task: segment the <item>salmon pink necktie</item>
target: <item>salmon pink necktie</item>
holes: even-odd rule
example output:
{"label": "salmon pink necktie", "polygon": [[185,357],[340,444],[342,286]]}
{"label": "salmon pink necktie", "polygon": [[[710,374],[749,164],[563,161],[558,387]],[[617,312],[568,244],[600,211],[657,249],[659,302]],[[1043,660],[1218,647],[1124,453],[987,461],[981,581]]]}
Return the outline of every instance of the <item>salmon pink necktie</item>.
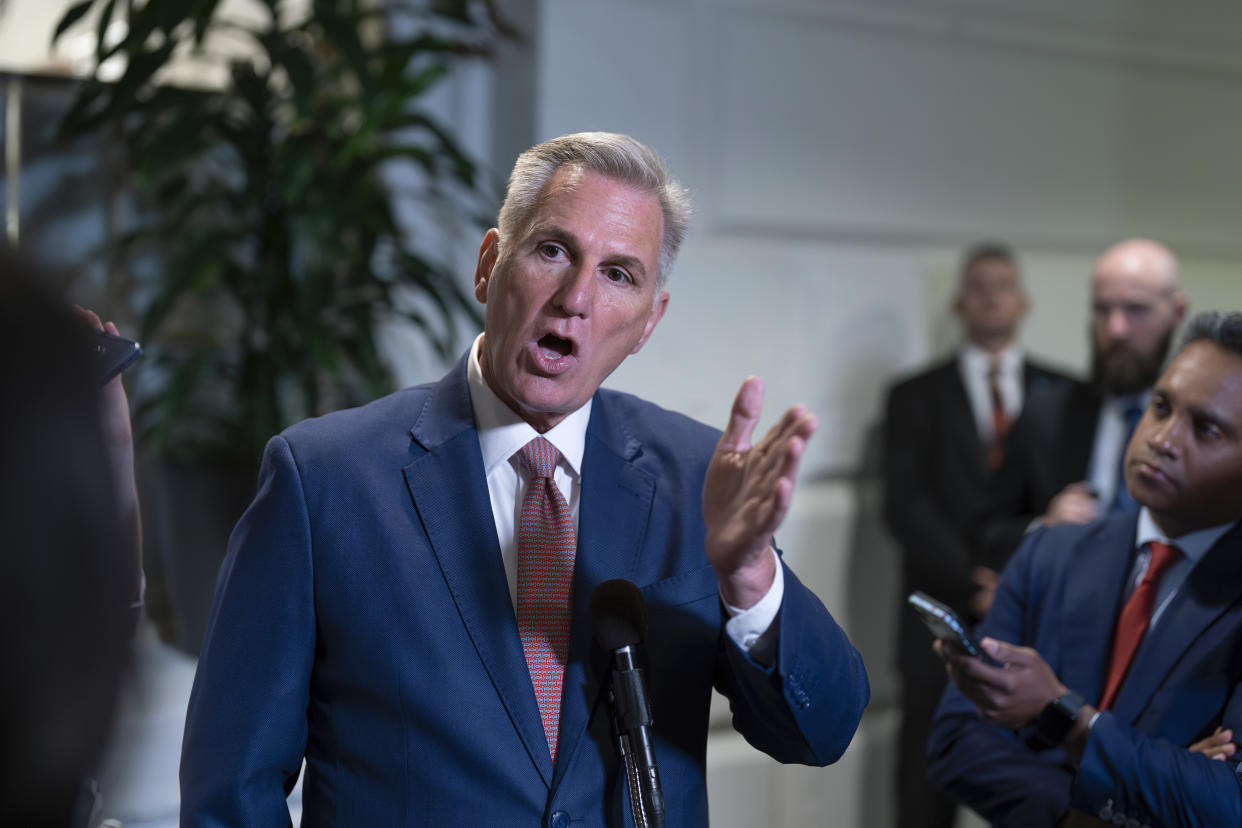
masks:
{"label": "salmon pink necktie", "polygon": [[1150,620],[1160,579],[1164,573],[1182,554],[1177,547],[1155,541],[1149,543],[1150,557],[1147,568],[1137,587],[1124,605],[1116,628],[1105,686],[1098,708],[1102,710],[1108,709],[1116,699],[1117,693]]}
{"label": "salmon pink necktie", "polygon": [[555,485],[553,474],[560,456],[558,450],[543,437],[535,437],[518,452],[529,479],[518,523],[517,588],[516,615],[525,658],[532,681],[549,749],[554,763],[556,758],[563,677],[568,651],[574,563],[576,546],[572,516],[565,498]]}

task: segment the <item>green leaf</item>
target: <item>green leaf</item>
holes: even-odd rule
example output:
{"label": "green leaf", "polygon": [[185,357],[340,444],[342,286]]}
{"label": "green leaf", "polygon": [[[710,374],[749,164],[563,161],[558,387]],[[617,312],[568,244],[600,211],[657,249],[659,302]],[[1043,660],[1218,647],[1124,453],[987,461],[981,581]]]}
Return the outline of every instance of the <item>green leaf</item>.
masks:
{"label": "green leaf", "polygon": [[88,13],[95,0],[84,0],[72,6],[63,14],[56,27],[51,38],[50,45],[54,46],[65,31],[70,28]]}

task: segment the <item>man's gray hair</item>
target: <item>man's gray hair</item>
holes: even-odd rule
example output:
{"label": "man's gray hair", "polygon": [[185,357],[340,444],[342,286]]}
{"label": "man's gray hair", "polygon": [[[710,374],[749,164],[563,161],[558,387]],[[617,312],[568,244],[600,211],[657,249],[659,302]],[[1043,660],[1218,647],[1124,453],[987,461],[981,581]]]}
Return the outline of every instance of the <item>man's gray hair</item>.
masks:
{"label": "man's gray hair", "polygon": [[1212,311],[1197,314],[1187,323],[1180,350],[1197,341],[1208,341],[1222,348],[1242,356],[1242,313]]}
{"label": "man's gray hair", "polygon": [[692,211],[688,192],[670,176],[658,155],[646,145],[627,135],[604,132],[584,132],[558,137],[532,147],[519,156],[511,174],[498,222],[502,246],[526,231],[536,212],[545,187],[556,171],[565,165],[578,166],[653,194],[658,198],[663,216],[663,236],[660,248],[657,293],[665,284],[689,225]]}

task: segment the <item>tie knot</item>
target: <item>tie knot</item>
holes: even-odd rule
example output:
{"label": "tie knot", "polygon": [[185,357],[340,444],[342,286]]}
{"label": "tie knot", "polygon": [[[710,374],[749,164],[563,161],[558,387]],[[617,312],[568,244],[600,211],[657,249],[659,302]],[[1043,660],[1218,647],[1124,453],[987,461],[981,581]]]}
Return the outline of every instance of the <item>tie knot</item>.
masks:
{"label": "tie knot", "polygon": [[1174,563],[1181,557],[1181,550],[1176,546],[1153,540],[1149,545],[1151,555],[1144,580],[1156,580]]}
{"label": "tie knot", "polygon": [[1145,408],[1137,398],[1131,398],[1123,405],[1123,415],[1127,428],[1132,432],[1141,418]]}
{"label": "tie knot", "polygon": [[520,449],[518,453],[522,463],[531,479],[551,479],[560,457],[559,451],[547,440],[541,436],[533,439]]}

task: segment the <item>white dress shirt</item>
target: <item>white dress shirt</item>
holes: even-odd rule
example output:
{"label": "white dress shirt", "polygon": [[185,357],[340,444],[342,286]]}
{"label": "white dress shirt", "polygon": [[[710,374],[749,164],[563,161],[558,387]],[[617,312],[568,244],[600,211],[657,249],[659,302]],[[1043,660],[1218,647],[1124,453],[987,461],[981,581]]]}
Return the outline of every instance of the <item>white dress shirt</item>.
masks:
{"label": "white dress shirt", "polygon": [[[468,360],[467,379],[496,530],[511,597],[516,606],[517,586],[517,544],[516,527],[520,517],[521,505],[528,482],[523,473],[517,452],[539,433],[495,395],[483,376],[479,359],[482,334],[473,343]],[[589,401],[542,435],[557,448],[561,456],[554,474],[554,481],[569,505],[576,535],[578,526],[585,438],[593,401]],[[742,610],[724,604],[730,616],[725,631],[739,647],[750,653],[776,618],[783,595],[783,571],[777,559],[775,581],[763,598],[749,609]]]}
{"label": "white dress shirt", "polygon": [[1087,473],[1087,481],[1102,510],[1107,511],[1115,498],[1120,466],[1129,436],[1129,430],[1125,420],[1125,410],[1132,404],[1144,409],[1151,393],[1146,392],[1136,397],[1108,397],[1101,406]]}
{"label": "white dress shirt", "polygon": [[1153,611],[1147,629],[1154,628],[1162,614],[1191,571],[1201,560],[1214,543],[1235,525],[1236,521],[1223,525],[1204,529],[1189,533],[1175,539],[1170,539],[1159,529],[1147,508],[1142,507],[1139,514],[1136,539],[1136,545],[1139,550],[1127,581],[1123,598],[1128,600],[1146,572],[1151,556],[1149,542],[1156,541],[1177,547],[1183,554],[1165,570],[1159,581]]}
{"label": "white dress shirt", "polygon": [[968,341],[959,348],[957,360],[958,367],[967,395],[981,441],[985,445],[990,445],[994,437],[993,405],[989,377],[994,362],[998,368],[997,382],[1004,410],[1010,422],[1017,418],[1023,403],[1023,353],[1014,345],[993,354]]}

